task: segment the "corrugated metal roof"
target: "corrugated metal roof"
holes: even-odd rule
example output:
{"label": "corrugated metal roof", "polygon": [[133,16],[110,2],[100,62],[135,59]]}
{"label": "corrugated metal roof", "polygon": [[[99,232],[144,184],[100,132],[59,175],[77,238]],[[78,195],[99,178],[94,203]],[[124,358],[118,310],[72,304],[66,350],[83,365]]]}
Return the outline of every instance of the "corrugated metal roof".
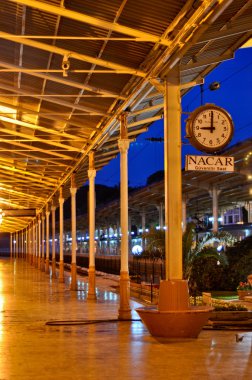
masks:
{"label": "corrugated metal roof", "polygon": [[[60,1],[6,0],[1,4],[0,15],[0,166],[0,207],[14,209],[36,208],[37,213],[44,211],[47,204],[53,202],[57,203],[59,188],[63,186],[64,198],[69,197],[70,177],[76,171],[77,187],[87,181],[88,155],[90,151],[95,150],[95,165],[98,171],[118,153],[117,141],[119,134],[118,116],[126,109],[131,109],[128,118],[130,139],[138,136],[163,110],[162,81],[174,64],[178,64],[181,71],[181,84],[199,80],[215,67],[221,59],[228,59],[236,49],[252,35],[252,1],[240,0],[190,0],[186,1],[142,0],[72,0]],[[30,218],[19,220],[6,218],[1,227],[2,231],[13,231],[25,228],[29,222]]]}

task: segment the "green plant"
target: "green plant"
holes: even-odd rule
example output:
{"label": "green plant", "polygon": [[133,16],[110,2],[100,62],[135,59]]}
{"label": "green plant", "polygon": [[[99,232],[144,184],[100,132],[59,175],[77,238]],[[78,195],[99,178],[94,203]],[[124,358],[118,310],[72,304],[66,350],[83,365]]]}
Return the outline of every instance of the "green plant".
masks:
{"label": "green plant", "polygon": [[[229,244],[231,240],[230,235],[222,232],[220,233],[207,233],[200,239],[196,240],[195,223],[188,223],[186,230],[183,235],[183,275],[185,279],[188,279],[190,294],[196,296],[199,291],[199,284],[203,276],[205,265],[203,266],[202,264],[212,262],[212,268],[215,266],[215,270],[216,272],[217,262],[219,268],[223,267],[227,265],[227,258],[224,252],[218,252],[217,247],[220,243],[224,245]],[[211,288],[211,286],[207,286],[202,284],[205,289]],[[213,268],[210,273],[214,273]],[[201,263],[201,265],[197,265]]]}
{"label": "green plant", "polygon": [[229,303],[227,304],[219,305],[215,305],[214,308],[215,311],[247,311],[248,309],[244,306],[240,304],[233,304]]}
{"label": "green plant", "polygon": [[[215,311],[246,311],[248,310],[244,305],[232,302],[227,302],[221,299],[218,299],[212,298],[212,307],[213,307]],[[195,297],[190,297],[190,305],[195,305],[199,306],[203,305],[203,298],[202,296],[199,296]]]}
{"label": "green plant", "polygon": [[[196,240],[197,236],[194,223],[188,223],[186,230],[183,236],[182,247],[183,245],[183,278],[188,279],[190,294],[196,295],[199,290],[199,284],[203,291],[204,290],[211,289],[213,282],[218,284],[222,277],[223,269],[227,264],[227,259],[224,252],[218,252],[217,247],[221,246],[225,247],[233,243],[233,236],[225,232],[215,233],[206,233],[203,238]],[[165,257],[165,231],[151,228],[149,232],[143,234],[143,238],[145,241],[145,250],[142,254],[141,257],[152,259],[163,258]]]}
{"label": "green plant", "polygon": [[226,272],[223,277],[223,283],[225,287],[225,290],[235,290],[241,279],[245,280],[250,273],[252,273],[252,236],[248,236],[242,240],[235,242],[233,246],[227,247],[226,251],[227,259],[228,257],[229,266]]}
{"label": "green plant", "polygon": [[145,256],[149,256],[148,257],[153,259],[158,258],[164,258],[165,254],[165,231],[163,230],[157,230],[153,227],[151,228],[150,228],[149,232],[143,234],[143,236],[142,236],[145,241]]}
{"label": "green plant", "polygon": [[240,282],[237,288],[237,290],[252,291],[252,285],[248,282]]}

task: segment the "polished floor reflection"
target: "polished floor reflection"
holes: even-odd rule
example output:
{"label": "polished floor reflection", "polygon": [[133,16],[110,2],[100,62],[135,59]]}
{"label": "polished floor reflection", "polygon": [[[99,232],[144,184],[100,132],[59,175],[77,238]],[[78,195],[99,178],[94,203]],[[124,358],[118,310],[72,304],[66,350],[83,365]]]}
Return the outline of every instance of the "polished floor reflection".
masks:
{"label": "polished floor reflection", "polygon": [[[185,341],[161,341],[150,336],[134,311],[133,315],[134,321],[128,322],[117,321],[118,307],[118,295],[112,291],[115,280],[101,276],[97,277],[97,301],[87,301],[87,277],[78,277],[79,290],[75,292],[69,290],[69,278],[62,284],[20,259],[15,260],[0,259],[0,380],[51,380],[84,380],[92,379],[99,380],[115,378],[119,380],[134,379],[169,379],[237,379],[250,379],[252,375],[252,332],[222,331],[203,330],[198,339]],[[101,318],[104,322],[71,325],[71,321],[93,321]],[[139,307],[138,303],[132,301],[132,308]],[[47,322],[54,322],[48,326]],[[236,339],[237,332],[240,339]],[[64,325],[59,321],[65,321]]]}

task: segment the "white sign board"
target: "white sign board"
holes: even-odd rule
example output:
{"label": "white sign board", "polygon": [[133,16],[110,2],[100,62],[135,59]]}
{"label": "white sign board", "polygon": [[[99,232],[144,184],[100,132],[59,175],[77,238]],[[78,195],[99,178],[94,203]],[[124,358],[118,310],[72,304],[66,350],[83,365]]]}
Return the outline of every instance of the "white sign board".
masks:
{"label": "white sign board", "polygon": [[204,156],[186,155],[186,166],[185,170],[206,171],[231,172],[235,171],[234,170],[234,157],[220,156]]}

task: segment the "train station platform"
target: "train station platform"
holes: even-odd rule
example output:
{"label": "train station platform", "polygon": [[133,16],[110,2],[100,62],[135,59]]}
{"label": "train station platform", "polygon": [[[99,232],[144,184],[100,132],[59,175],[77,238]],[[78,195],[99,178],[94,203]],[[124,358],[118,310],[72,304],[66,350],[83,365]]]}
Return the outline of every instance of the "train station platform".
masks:
{"label": "train station platform", "polygon": [[[117,321],[119,299],[114,290],[113,277],[97,276],[97,301],[87,301],[87,277],[78,276],[78,291],[70,291],[68,273],[64,285],[21,259],[11,260],[2,257],[0,261],[0,380],[101,380],[105,379],[122,380],[140,379],[149,380],[186,379],[190,380],[219,379],[223,380],[233,378],[239,380],[251,378],[252,368],[252,332],[242,331],[203,330],[196,340],[166,340],[152,338],[134,310],[132,314],[133,321]],[[132,300],[131,305],[133,310],[141,305]]]}

